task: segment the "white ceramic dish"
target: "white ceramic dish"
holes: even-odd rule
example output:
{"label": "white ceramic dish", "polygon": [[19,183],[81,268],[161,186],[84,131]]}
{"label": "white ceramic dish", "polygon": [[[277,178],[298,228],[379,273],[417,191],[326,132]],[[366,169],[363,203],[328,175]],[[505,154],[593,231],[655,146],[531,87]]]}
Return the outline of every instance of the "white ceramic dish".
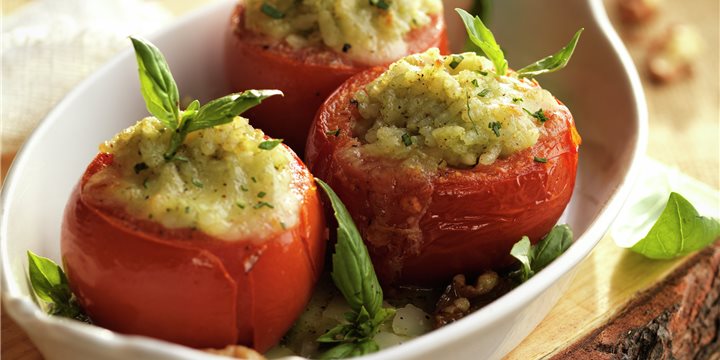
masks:
{"label": "white ceramic dish", "polygon": [[[646,107],[640,83],[630,59],[608,21],[600,0],[576,1],[555,0],[537,1],[505,0],[496,2],[491,25],[513,66],[524,65],[561,47],[579,27],[587,28],[569,68],[539,80],[570,107],[583,138],[576,191],[563,219],[575,230],[576,241],[566,253],[529,281],[488,306],[460,321],[405,344],[365,357],[369,359],[497,359],[509,352],[537,325],[566,289],[579,262],[586,257],[608,228],[629,193],[638,157],[644,153],[646,137]],[[148,338],[123,335],[73,321],[46,316],[36,305],[28,290],[26,249],[59,261],[59,234],[62,212],[72,188],[96,152],[98,144],[144,116],[146,112],[140,95],[134,56],[128,50],[71,92],[38,128],[18,154],[2,191],[0,228],[3,298],[5,309],[27,333],[47,359],[212,359],[218,357],[188,348]],[[183,94],[204,100],[226,93],[221,61],[222,39],[234,1],[226,0],[214,4],[181,20],[151,40],[165,53]],[[451,34],[463,32],[451,14]],[[468,1],[446,1],[448,9]]]}

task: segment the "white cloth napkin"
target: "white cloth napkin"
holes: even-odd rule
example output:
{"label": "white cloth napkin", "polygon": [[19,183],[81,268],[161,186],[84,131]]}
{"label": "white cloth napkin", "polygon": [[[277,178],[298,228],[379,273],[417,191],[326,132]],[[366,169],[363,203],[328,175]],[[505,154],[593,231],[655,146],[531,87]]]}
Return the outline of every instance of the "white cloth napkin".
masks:
{"label": "white cloth napkin", "polygon": [[624,247],[632,247],[635,243],[644,238],[666,206],[670,192],[677,192],[688,200],[697,210],[701,216],[720,218],[720,191],[713,188],[680,172],[678,169],[667,166],[651,158],[647,157],[642,161],[640,174],[627,201],[610,229],[610,234],[617,245]]}
{"label": "white cloth napkin", "polygon": [[2,18],[2,104],[1,109],[2,153],[15,152],[41,120],[74,86],[120,51],[130,47],[129,35],[149,35],[169,22],[172,16],[166,9],[155,3],[139,0],[34,0],[11,14]]}

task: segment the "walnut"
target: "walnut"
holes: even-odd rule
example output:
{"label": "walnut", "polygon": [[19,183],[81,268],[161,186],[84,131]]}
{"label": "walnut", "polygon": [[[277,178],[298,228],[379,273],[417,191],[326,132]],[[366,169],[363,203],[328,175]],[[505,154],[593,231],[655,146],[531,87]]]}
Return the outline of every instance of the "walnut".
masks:
{"label": "walnut", "polygon": [[487,294],[496,289],[500,279],[497,273],[491,271],[487,271],[478,277],[475,285],[466,285],[466,276],[461,274],[454,276],[452,283],[449,285],[441,296],[436,305],[435,317],[436,327],[440,327],[452,322],[456,321],[481,307],[485,301],[480,301],[482,296]]}
{"label": "walnut", "polygon": [[659,0],[617,0],[617,6],[619,15],[622,22],[626,24],[637,24],[645,22],[651,18],[657,13]]}
{"label": "walnut", "polygon": [[688,77],[692,74],[692,65],[695,60],[702,52],[704,44],[700,35],[697,29],[690,25],[675,25],[670,27],[659,37],[654,41],[648,52],[647,63],[647,69],[652,80],[658,83],[667,83],[679,80]]}

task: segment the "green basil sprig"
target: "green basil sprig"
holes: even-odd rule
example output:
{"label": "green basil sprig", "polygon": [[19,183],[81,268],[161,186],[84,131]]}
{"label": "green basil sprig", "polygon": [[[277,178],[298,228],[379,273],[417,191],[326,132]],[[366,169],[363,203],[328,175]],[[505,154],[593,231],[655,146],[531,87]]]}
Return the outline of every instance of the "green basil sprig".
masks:
{"label": "green basil sprig", "polygon": [[89,318],[85,314],[77,302],[69,287],[67,279],[61,267],[51,260],[47,258],[37,255],[30,251],[27,252],[29,267],[29,276],[31,287],[37,298],[46,303],[48,307],[47,312],[51,315],[60,316],[78,320],[84,322],[91,323]]}
{"label": "green basil sprig", "polygon": [[700,216],[698,212],[691,203],[678,193],[672,192],[669,197],[667,204],[660,216],[646,236],[633,246],[631,250],[653,259],[669,259],[686,255],[710,244],[720,237],[720,223],[717,219]]}
{"label": "green basil sprig", "polygon": [[457,7],[455,10],[460,16],[466,28],[470,41],[479,47],[484,53],[493,63],[498,75],[505,75],[508,67],[508,63],[504,56],[504,53],[496,41],[491,31],[485,26],[480,17],[476,16],[474,17],[466,11]]}
{"label": "green basil sprig", "polygon": [[180,112],[178,88],[162,53],[152,43],[140,38],[130,37],[136,54],[142,94],[149,112],[163,123],[166,127],[174,132],[168,151],[165,155],[166,159],[172,159],[187,136],[191,132],[231,122],[234,117],[261,103],[265,99],[272,96],[284,94],[278,90],[248,90],[241,93],[232,94],[213,100],[202,106],[198,100],[193,100],[186,110]]}
{"label": "green basil sprig", "polygon": [[525,236],[512,247],[510,254],[521,262],[521,268],[513,274],[518,277],[522,283],[526,281],[538,272],[544,268],[568,249],[572,243],[573,235],[571,230],[568,225],[556,225],[542,240],[535,245],[531,245],[529,238]]}
{"label": "green basil sprig", "polygon": [[518,75],[521,77],[534,77],[543,74],[557,71],[565,67],[569,61],[579,40],[580,35],[584,30],[584,28],[580,28],[575,34],[569,43],[559,51],[554,54],[537,61],[517,71]]}
{"label": "green basil sprig", "polygon": [[352,311],[346,314],[347,323],[338,325],[316,340],[322,343],[334,343],[338,344],[323,354],[322,359],[335,359],[361,355],[377,351],[378,347],[373,338],[378,331],[380,325],[394,316],[394,309],[382,308],[383,293],[374,270],[366,247],[350,215],[340,199],[326,183],[316,178],[317,183],[325,192],[330,200],[338,225],[335,252],[332,257],[333,266],[331,274],[334,283],[349,304]]}
{"label": "green basil sprig", "polygon": [[[501,48],[495,39],[493,34],[484,24],[478,16],[473,16],[463,9],[457,8],[455,10],[460,16],[466,28],[468,35],[470,41],[481,49],[485,55],[492,61],[498,75],[506,75],[508,67],[508,63]],[[570,43],[554,54],[544,58],[517,71],[519,77],[532,77],[543,74],[557,71],[565,67],[571,58],[580,36],[584,29],[579,29],[571,39]]]}

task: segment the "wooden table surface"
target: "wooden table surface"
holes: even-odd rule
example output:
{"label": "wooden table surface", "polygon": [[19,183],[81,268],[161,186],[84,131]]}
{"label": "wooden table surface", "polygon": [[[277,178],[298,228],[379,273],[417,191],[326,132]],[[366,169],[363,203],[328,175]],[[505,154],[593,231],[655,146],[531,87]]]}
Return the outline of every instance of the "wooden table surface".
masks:
{"label": "wooden table surface", "polygon": [[[715,188],[720,190],[720,82],[718,45],[720,41],[720,30],[718,20],[720,4],[717,0],[697,0],[692,3],[661,1],[661,11],[651,22],[640,27],[625,26],[616,21],[615,0],[605,0],[612,19],[638,65],[646,92],[650,117],[648,154],[661,162],[678,168],[683,172]],[[605,323],[621,308],[640,292],[653,286],[668,276],[683,261],[651,261],[616,247],[610,237],[606,236],[581,267],[569,291],[533,333],[506,358],[511,359],[537,359],[551,356]],[[659,35],[669,24],[687,23],[697,27],[703,37],[705,45],[704,53],[694,64],[694,77],[660,87],[650,82],[643,65],[651,39]],[[25,333],[2,311],[1,358],[9,360],[21,359],[25,360],[42,358]],[[182,13],[206,1],[163,1],[174,13]],[[22,4],[25,0],[13,0],[3,3],[3,12],[7,13]],[[13,155],[5,153],[2,160],[3,175]]]}

